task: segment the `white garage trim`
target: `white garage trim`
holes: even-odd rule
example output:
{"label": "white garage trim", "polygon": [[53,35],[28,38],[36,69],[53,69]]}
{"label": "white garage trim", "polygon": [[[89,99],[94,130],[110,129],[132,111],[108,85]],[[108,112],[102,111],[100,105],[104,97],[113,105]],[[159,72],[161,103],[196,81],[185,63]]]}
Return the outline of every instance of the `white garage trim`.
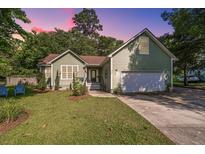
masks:
{"label": "white garage trim", "polygon": [[111,56],[110,61],[110,88],[112,94],[113,91],[113,58]]}
{"label": "white garage trim", "polygon": [[135,92],[148,92],[161,91],[165,91],[166,89],[165,79],[165,75],[163,72],[155,71],[146,72],[144,71],[123,71],[121,74],[121,82],[122,90],[124,93]]}
{"label": "white garage trim", "polygon": [[54,89],[54,85],[53,76],[54,78],[53,73],[53,64],[51,64],[51,85]]}
{"label": "white garage trim", "polygon": [[171,74],[170,78],[171,82],[171,90],[173,87],[173,59],[171,59]]}

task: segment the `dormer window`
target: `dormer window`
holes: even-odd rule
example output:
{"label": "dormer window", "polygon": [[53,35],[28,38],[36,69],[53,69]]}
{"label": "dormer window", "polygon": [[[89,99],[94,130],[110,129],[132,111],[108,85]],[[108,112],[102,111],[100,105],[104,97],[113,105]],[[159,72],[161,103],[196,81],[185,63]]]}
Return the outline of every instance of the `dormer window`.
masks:
{"label": "dormer window", "polygon": [[145,36],[140,36],[139,39],[139,54],[141,54],[148,55],[149,53],[149,37]]}

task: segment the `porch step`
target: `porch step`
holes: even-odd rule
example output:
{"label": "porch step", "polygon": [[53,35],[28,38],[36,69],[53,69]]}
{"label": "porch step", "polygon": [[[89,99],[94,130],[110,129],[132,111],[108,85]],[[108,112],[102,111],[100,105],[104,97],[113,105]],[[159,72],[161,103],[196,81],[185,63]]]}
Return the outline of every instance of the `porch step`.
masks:
{"label": "porch step", "polygon": [[87,83],[88,90],[100,90],[101,88],[101,84],[99,83]]}

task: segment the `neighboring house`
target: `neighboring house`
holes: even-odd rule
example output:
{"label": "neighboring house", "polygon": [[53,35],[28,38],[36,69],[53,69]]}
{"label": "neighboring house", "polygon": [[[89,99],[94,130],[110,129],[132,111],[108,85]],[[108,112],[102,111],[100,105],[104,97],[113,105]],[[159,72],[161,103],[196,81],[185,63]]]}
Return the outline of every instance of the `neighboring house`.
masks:
{"label": "neighboring house", "polygon": [[198,62],[196,63],[200,64],[199,67],[195,67],[188,70],[187,76],[194,76],[199,78],[199,80],[204,82],[205,80],[205,54],[200,54],[198,60]]}
{"label": "neighboring house", "polygon": [[114,89],[121,86],[123,92],[140,92],[163,91],[168,87],[172,87],[173,83],[172,79],[173,73],[173,61],[177,59],[148,29],[144,29],[125,43],[118,49],[107,56],[80,56],[69,50],[66,51],[60,55],[56,54],[50,54],[39,63],[40,70],[45,73],[45,75],[50,84],[51,87],[54,87],[57,74],[59,74],[60,78],[60,87],[65,88],[69,88],[72,83],[73,79],[73,73],[78,77],[82,79],[83,82],[85,82],[89,89],[101,89],[112,93]]}

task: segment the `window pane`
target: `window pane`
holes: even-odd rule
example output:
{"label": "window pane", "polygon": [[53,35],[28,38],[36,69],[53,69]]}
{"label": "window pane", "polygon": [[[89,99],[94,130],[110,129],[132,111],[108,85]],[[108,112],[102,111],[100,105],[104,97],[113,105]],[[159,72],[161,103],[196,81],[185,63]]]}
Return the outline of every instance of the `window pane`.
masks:
{"label": "window pane", "polygon": [[73,75],[71,71],[69,74],[68,72],[68,78],[72,78]]}
{"label": "window pane", "polygon": [[67,66],[67,69],[69,73],[72,73],[72,66]]}
{"label": "window pane", "polygon": [[62,73],[66,73],[66,66],[62,66]]}
{"label": "window pane", "polygon": [[62,73],[62,78],[64,79],[68,78],[66,76],[66,73]]}

